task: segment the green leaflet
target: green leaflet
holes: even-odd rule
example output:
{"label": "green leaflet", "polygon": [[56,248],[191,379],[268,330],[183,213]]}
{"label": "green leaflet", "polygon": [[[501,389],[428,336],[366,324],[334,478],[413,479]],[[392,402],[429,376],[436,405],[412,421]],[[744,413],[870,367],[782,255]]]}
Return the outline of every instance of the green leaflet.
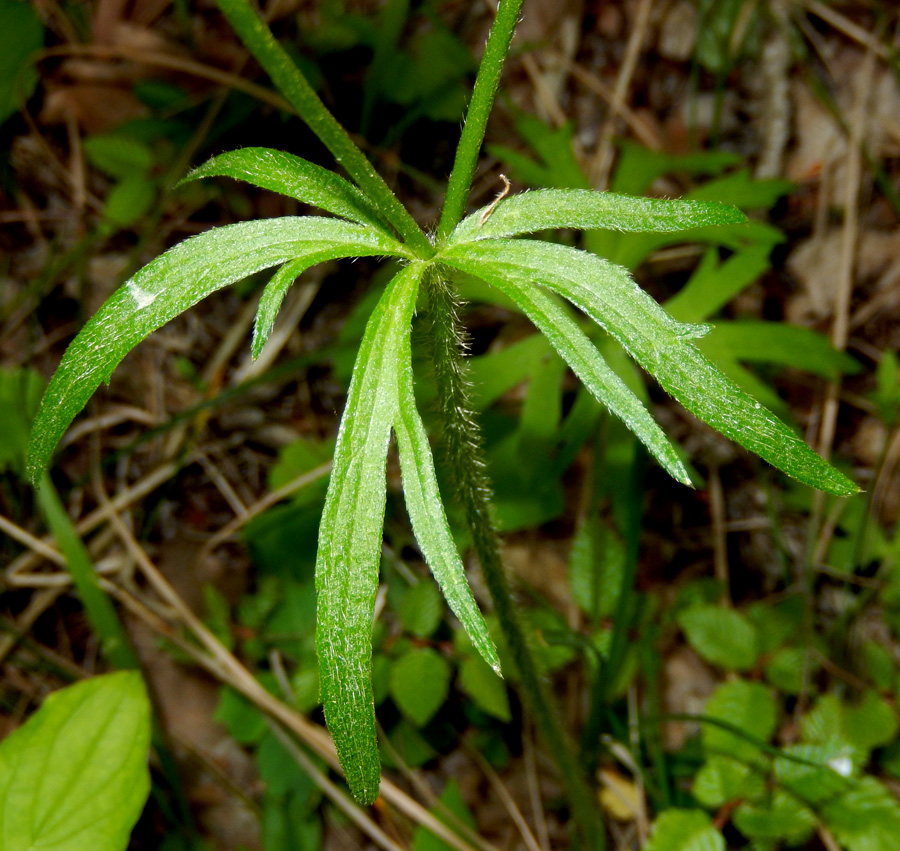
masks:
{"label": "green leaflet", "polygon": [[432,454],[424,426],[417,410],[414,395],[410,345],[408,336],[403,342],[399,372],[399,410],[394,422],[394,428],[397,438],[404,496],[415,536],[424,557],[451,609],[459,619],[480,654],[496,673],[500,675],[500,664],[496,649],[469,587],[465,572],[450,531],[437,484]]}
{"label": "green leaflet", "polygon": [[289,288],[300,275],[309,268],[329,260],[346,258],[351,255],[344,246],[339,245],[330,247],[294,260],[287,263],[275,272],[261,295],[254,325],[251,348],[251,355],[254,360],[259,356],[273,328],[279,311]]}
{"label": "green leaflet", "polygon": [[223,176],[248,182],[259,187],[276,192],[358,223],[372,226],[387,236],[393,236],[392,231],[363,192],[333,172],[294,155],[268,148],[250,147],[217,155],[189,173],[180,183],[207,177]]}
{"label": "green leaflet", "polygon": [[391,430],[399,412],[398,383],[414,306],[424,266],[417,263],[404,268],[390,283],[368,321],[357,358],[336,445],[333,468],[320,528],[316,573],[318,598],[317,649],[319,657],[321,696],[327,722],[352,793],[359,800],[370,804],[378,794],[379,770],[371,679],[372,623],[379,568],[386,492],[385,468]]}
{"label": "green leaflet", "polygon": [[595,346],[572,319],[539,288],[522,286],[520,282],[495,274],[486,266],[476,274],[514,300],[555,348],[590,392],[615,415],[620,418],[675,479],[687,485],[691,484],[690,478],[674,447],[643,404],[608,365]]}
{"label": "green leaflet", "polygon": [[122,672],[89,679],[51,694],[30,720],[0,743],[0,849],[54,849],[58,851],[121,851],[127,847],[130,831],[139,817],[151,785],[147,763],[150,740],[150,707],[141,676],[135,672]]}
{"label": "green leaflet", "polygon": [[489,206],[477,211],[460,223],[449,240],[450,245],[530,233],[553,228],[606,229],[635,232],[668,232],[712,225],[743,223],[747,217],[733,206],[711,202],[648,199],[582,189],[547,189],[521,193],[498,203],[491,213]]}
{"label": "green leaflet", "polygon": [[726,851],[725,839],[712,823],[710,816],[701,810],[672,808],[662,812],[654,822],[651,837],[643,847],[643,851]]}
{"label": "green leaflet", "polygon": [[719,371],[689,340],[701,336],[702,326],[679,324],[634,283],[626,271],[591,254],[564,246],[529,240],[492,240],[475,244],[456,245],[442,254],[443,262],[476,275],[495,274],[526,287],[539,283],[567,298],[613,335],[639,364],[656,378],[659,384],[694,415],[796,479],[824,491],[840,495],[856,494],[858,487],[809,448],[794,432]]}
{"label": "green leaflet", "polygon": [[120,287],[83,328],[66,352],[45,393],[33,427],[27,470],[32,481],[37,482],[60,438],[101,382],[108,381],[115,368],[130,350],[152,332],[211,293],[264,268],[339,247],[341,253],[354,256],[402,255],[406,252],[399,243],[367,228],[324,217],[287,217],[222,226],[186,240],[151,262]]}

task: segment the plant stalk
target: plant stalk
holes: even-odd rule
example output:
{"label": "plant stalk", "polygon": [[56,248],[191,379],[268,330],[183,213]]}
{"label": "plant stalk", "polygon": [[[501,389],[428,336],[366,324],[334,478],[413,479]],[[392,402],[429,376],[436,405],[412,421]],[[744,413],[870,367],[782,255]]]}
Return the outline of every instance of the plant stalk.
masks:
{"label": "plant stalk", "polygon": [[447,238],[463,216],[489,118],[505,61],[522,5],[522,0],[501,0],[492,26],[480,65],[450,177],[437,235],[438,243]]}
{"label": "plant stalk", "polygon": [[276,40],[270,30],[247,0],[216,0],[218,7],[226,17],[243,43],[257,60],[287,100],[339,163],[369,197],[405,241],[425,260],[435,252],[428,238],[368,159],[326,107],[291,58]]}
{"label": "plant stalk", "polygon": [[475,550],[478,556],[505,639],[517,668],[526,702],[556,764],[570,803],[583,848],[589,851],[603,851],[606,836],[593,793],[546,688],[517,611],[502,561],[498,537],[491,517],[490,488],[484,462],[479,430],[469,407],[466,368],[463,358],[465,343],[458,317],[460,303],[455,291],[434,272],[425,278],[433,317],[430,332],[446,450]]}

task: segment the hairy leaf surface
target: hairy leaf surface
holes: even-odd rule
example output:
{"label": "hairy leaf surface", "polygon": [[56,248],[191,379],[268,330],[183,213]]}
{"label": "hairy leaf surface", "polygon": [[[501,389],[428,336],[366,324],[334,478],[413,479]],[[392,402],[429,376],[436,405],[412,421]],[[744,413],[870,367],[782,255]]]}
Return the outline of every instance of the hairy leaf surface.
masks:
{"label": "hairy leaf surface", "polygon": [[28,466],[30,478],[36,482],[67,427],[102,382],[107,381],[124,356],[145,337],[211,293],[260,270],[298,258],[336,249],[345,256],[403,255],[402,245],[368,228],[333,219],[317,217],[287,217],[222,226],[186,240],[151,262],[117,290],[88,322],[70,346],[47,389],[33,427]]}
{"label": "hairy leaf surface", "polygon": [[690,478],[675,449],[645,406],[610,367],[595,346],[572,319],[539,288],[531,286],[522,286],[521,282],[493,273],[487,268],[483,268],[480,273],[481,277],[514,300],[551,343],[594,397],[620,418],[675,479],[687,485],[691,484]]}
{"label": "hairy leaf surface", "polygon": [[453,612],[457,616],[480,654],[496,673],[500,675],[500,663],[495,646],[469,586],[463,565],[453,540],[438,488],[431,449],[425,429],[415,403],[410,345],[407,337],[401,357],[402,363],[399,369],[399,408],[394,428],[397,438],[404,494],[414,533],[423,555]]}
{"label": "hairy leaf surface", "polygon": [[338,435],[333,468],[320,528],[316,573],[318,598],[317,649],[319,657],[321,696],[327,721],[352,793],[358,800],[371,803],[379,792],[379,769],[371,679],[372,623],[380,560],[386,493],[386,460],[392,426],[399,410],[398,382],[422,269],[420,263],[406,267],[392,280],[370,317],[359,351]]}
{"label": "hairy leaf surface", "polygon": [[841,496],[859,491],[855,484],[817,455],[791,429],[732,382],[689,342],[703,334],[705,327],[676,322],[632,280],[627,271],[590,254],[564,246],[529,240],[497,240],[458,245],[442,253],[442,261],[475,275],[496,274],[527,287],[539,283],[564,296],[614,336],[643,368],[653,375],[662,387],[696,416],[788,474],[809,485]]}
{"label": "hairy leaf surface", "polygon": [[333,172],[289,153],[261,147],[249,147],[217,155],[182,178],[183,183],[207,177],[222,176],[244,181],[256,186],[279,193],[355,222],[374,227],[390,237],[393,233],[363,192]]}
{"label": "hairy leaf surface", "polygon": [[502,201],[490,212],[488,206],[474,213],[459,224],[451,237],[451,244],[519,235],[553,228],[604,229],[633,232],[670,232],[712,225],[743,223],[747,217],[734,206],[712,202],[706,202],[652,199],[581,189],[546,189],[521,193]]}

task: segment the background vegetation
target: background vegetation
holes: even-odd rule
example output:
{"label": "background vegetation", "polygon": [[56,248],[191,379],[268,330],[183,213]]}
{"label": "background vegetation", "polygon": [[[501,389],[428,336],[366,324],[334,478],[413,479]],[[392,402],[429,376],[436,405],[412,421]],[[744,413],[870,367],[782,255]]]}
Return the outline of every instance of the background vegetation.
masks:
{"label": "background vegetation", "polygon": [[[507,554],[544,666],[597,781],[614,848],[900,848],[898,711],[900,379],[897,270],[898,20],[891,5],[645,1],[592,7],[575,2],[527,3],[472,200],[488,204],[508,175],[514,187],[589,187],[735,203],[752,215],[751,226],[698,234],[689,247],[667,235],[555,234],[630,268],[679,321],[713,321],[717,331],[700,341],[705,353],[865,488],[853,499],[825,499],[736,450],[644,382],[609,340],[595,340],[685,449],[698,489],[673,484],[576,384],[548,344],[511,305],[469,284],[474,386]],[[2,241],[0,480],[2,735],[17,727],[49,692],[103,670],[113,624],[90,607],[93,567],[116,602],[157,704],[152,796],[131,841],[134,848],[442,847],[557,847],[569,841],[567,804],[515,691],[515,674],[497,681],[453,621],[423,567],[402,507],[397,470],[391,478],[376,625],[375,692],[390,783],[373,811],[358,810],[335,783],[321,729],[313,642],[315,542],[337,422],[364,323],[387,280],[364,261],[314,268],[291,291],[267,349],[251,363],[248,344],[261,278],[220,293],[158,332],[130,357],[71,432],[40,500],[22,478],[28,422],[67,341],[122,280],[166,247],[218,223],[299,212],[293,201],[226,180],[174,186],[189,168],[226,149],[264,144],[330,165],[326,154],[280,100],[215,9],[203,2],[43,3],[0,2],[0,78]],[[271,26],[423,223],[433,223],[491,10],[479,3],[268,3]],[[436,839],[428,808],[458,831]],[[425,413],[435,389],[416,387]]]}

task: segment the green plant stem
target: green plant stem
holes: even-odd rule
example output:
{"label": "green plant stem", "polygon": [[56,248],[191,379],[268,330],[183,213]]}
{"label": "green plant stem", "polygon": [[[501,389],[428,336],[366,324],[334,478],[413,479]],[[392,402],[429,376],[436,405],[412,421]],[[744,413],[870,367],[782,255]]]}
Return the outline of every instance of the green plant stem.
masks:
{"label": "green plant stem", "polygon": [[450,177],[437,235],[438,242],[447,238],[462,218],[477,164],[488,120],[523,0],[500,0],[495,20],[492,26],[479,69]]}
{"label": "green plant stem", "polygon": [[458,318],[459,302],[457,294],[434,272],[426,278],[432,314],[431,338],[446,450],[475,550],[478,555],[504,637],[518,671],[526,701],[557,765],[584,848],[599,851],[604,848],[604,832],[593,794],[546,688],[515,605],[500,554],[499,541],[491,517],[489,485],[482,454],[480,434],[469,407],[466,368],[462,355],[465,347]]}
{"label": "green plant stem", "polygon": [[377,206],[384,216],[410,246],[424,259],[433,255],[433,247],[427,237],[366,157],[323,103],[291,58],[276,40],[267,25],[263,22],[247,0],[215,0],[241,40],[268,74],[283,95],[338,162]]}

